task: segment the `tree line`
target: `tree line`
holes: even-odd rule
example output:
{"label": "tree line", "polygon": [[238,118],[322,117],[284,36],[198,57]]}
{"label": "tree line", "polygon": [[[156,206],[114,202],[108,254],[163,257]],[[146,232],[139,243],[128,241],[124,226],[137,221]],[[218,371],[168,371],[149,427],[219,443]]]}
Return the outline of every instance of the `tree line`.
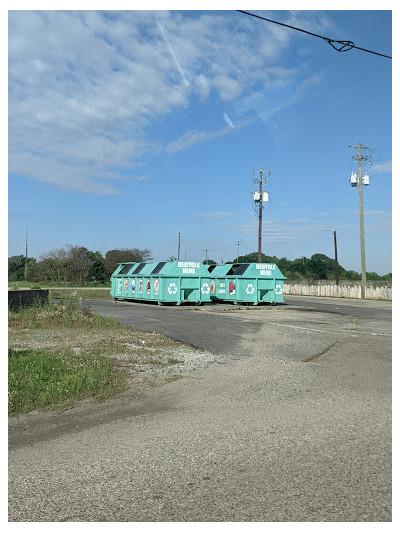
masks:
{"label": "tree line", "polygon": [[[290,280],[336,280],[336,269],[335,260],[330,258],[324,254],[316,253],[309,258],[305,257],[290,260],[285,257],[281,258],[274,256],[261,255],[262,262],[269,263],[275,263],[284,275]],[[347,270],[338,263],[338,268],[339,280],[354,281],[361,280],[361,274],[352,270]],[[381,276],[374,272],[367,272],[366,277],[368,281],[392,281],[392,273]],[[240,256],[231,262],[247,263],[258,262],[258,253],[254,252],[247,255]]]}
{"label": "tree line", "polygon": [[[25,263],[27,268],[27,281],[47,283],[72,283],[78,286],[103,284],[109,281],[111,275],[120,263],[129,262],[147,262],[152,260],[150,249],[126,248],[110,250],[104,256],[98,251],[93,252],[82,246],[67,245],[62,248],[53,250],[41,255],[38,261],[34,258],[27,258],[27,262],[23,255],[13,256],[8,259],[8,275],[9,281],[21,281],[25,279]],[[335,260],[330,258],[323,254],[316,253],[309,258],[303,257],[292,260],[262,254],[262,263],[275,263],[284,275],[290,280],[336,280]],[[361,274],[352,270],[347,270],[338,264],[339,280],[356,281],[361,280]],[[237,258],[228,263],[254,263],[258,262],[258,253],[254,252]],[[392,273],[381,276],[374,272],[367,272],[367,281],[392,281]],[[215,260],[209,259],[207,264],[216,264]],[[175,260],[175,257],[168,257],[168,261]]]}
{"label": "tree line", "polygon": [[150,250],[134,248],[130,249],[126,248],[110,250],[104,256],[98,251],[93,252],[82,246],[67,245],[59,249],[55,249],[41,255],[38,262],[35,258],[30,257],[26,259],[24,255],[13,256],[8,259],[8,281],[21,281],[25,279],[25,263],[27,267],[27,281],[33,282],[62,283],[72,283],[78,286],[103,284],[109,281],[111,275],[120,263],[127,262],[146,262],[152,259]]}

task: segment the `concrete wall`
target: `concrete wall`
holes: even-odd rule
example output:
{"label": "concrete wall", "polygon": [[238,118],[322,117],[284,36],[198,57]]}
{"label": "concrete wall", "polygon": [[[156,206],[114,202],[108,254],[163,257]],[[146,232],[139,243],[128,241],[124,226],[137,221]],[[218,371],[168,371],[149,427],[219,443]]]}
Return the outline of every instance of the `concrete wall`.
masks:
{"label": "concrete wall", "polygon": [[[318,296],[353,298],[361,298],[361,281],[340,281],[338,287],[334,281],[322,280],[309,282],[304,280],[297,281],[291,280],[285,280],[284,285],[284,294],[291,295]],[[392,282],[374,281],[376,282],[367,282],[366,291],[366,299],[375,299],[392,300]]]}
{"label": "concrete wall", "polygon": [[8,290],[8,304],[9,308],[14,309],[25,306],[31,306],[37,303],[48,303],[49,299],[49,289],[30,289],[24,290],[23,288],[19,290]]}

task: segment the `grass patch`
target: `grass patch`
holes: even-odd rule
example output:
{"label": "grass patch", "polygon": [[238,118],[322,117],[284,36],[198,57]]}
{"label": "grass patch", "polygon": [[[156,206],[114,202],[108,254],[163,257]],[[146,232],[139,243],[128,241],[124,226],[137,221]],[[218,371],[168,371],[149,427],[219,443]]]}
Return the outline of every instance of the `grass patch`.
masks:
{"label": "grass patch", "polygon": [[89,307],[82,304],[81,300],[76,294],[72,293],[67,297],[62,299],[55,305],[49,303],[44,305],[38,301],[34,306],[26,307],[22,307],[15,310],[9,310],[9,326],[33,329],[71,328],[88,329],[105,328],[117,328],[121,327],[117,321],[112,319],[106,319],[92,314]]}
{"label": "grass patch", "polygon": [[82,299],[111,299],[110,292],[110,288],[89,289],[91,288],[77,289],[60,288],[52,289],[50,287],[49,294],[49,299],[67,299],[72,296],[76,296]]}
{"label": "grass patch", "polygon": [[96,357],[79,357],[68,355],[62,355],[41,350],[17,350],[9,349],[8,353],[9,375],[9,393],[8,406],[10,415],[25,413],[36,409],[57,408],[64,408],[72,406],[76,401],[88,398],[101,400],[125,390],[127,386],[127,373],[116,370],[109,359],[100,356]]}
{"label": "grass patch", "polygon": [[170,381],[169,371],[180,362],[179,358],[183,345],[160,334],[142,331],[128,327],[111,318],[106,318],[92,314],[89,306],[74,293],[54,304],[40,304],[9,311],[9,414],[15,415],[37,409],[69,408],[78,401],[87,398],[102,399],[115,395],[132,386],[139,390],[160,384]]}
{"label": "grass patch", "polygon": [[177,375],[171,375],[173,376],[168,376],[165,378],[165,382],[167,383],[176,381],[183,378],[183,376]]}
{"label": "grass patch", "polygon": [[[76,284],[72,282],[60,282],[52,281],[54,282],[43,281],[39,281],[35,282],[31,281],[8,281],[8,287],[23,288],[34,288],[33,285],[39,285],[43,288],[60,287],[72,289],[70,288],[77,288]],[[90,283],[85,284],[85,287],[90,288],[90,287],[109,288],[111,287],[111,282],[107,282],[102,284]]]}

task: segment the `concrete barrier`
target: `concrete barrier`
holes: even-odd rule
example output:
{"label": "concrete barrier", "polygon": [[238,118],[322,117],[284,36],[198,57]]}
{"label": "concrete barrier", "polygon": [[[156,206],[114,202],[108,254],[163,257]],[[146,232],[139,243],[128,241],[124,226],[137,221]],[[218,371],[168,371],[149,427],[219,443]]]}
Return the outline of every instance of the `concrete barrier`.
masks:
{"label": "concrete barrier", "polygon": [[[291,295],[337,297],[361,299],[361,281],[340,281],[338,286],[335,281],[325,280],[311,281],[299,280],[301,281],[286,280],[284,284],[284,294]],[[366,299],[373,299],[392,300],[392,282],[367,282],[366,289]]]}
{"label": "concrete barrier", "polygon": [[10,309],[16,309],[20,307],[31,306],[38,303],[44,304],[49,302],[49,289],[20,289],[18,290],[8,290],[8,305]]}

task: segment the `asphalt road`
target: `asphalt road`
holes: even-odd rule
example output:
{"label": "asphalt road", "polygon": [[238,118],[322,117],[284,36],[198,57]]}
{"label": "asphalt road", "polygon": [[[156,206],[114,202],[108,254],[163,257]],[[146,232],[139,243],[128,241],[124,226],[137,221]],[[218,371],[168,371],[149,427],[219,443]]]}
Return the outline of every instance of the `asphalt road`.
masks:
{"label": "asphalt road", "polygon": [[101,405],[83,404],[65,413],[48,415],[34,413],[11,420],[9,427],[9,521],[57,521],[206,522],[210,521],[309,522],[386,522],[391,520],[391,303],[321,298],[286,297],[287,305],[237,309],[233,306],[167,307],[96,300],[89,301],[93,312],[114,317],[133,327],[160,332],[219,355],[216,363],[206,369],[190,373],[183,379],[139,395],[133,391]]}

